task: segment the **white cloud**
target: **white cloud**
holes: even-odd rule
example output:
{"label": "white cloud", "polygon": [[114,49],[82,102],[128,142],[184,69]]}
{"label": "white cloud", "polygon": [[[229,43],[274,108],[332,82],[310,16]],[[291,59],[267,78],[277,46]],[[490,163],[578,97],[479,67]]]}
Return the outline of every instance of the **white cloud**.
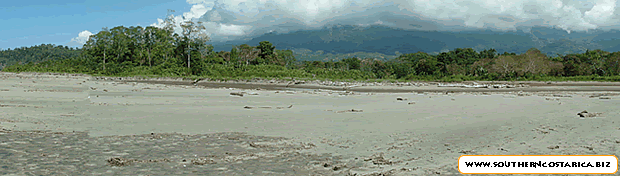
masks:
{"label": "white cloud", "polygon": [[91,35],[93,35],[94,34],[87,30],[84,30],[77,35],[79,36],[72,39],[71,39],[70,43],[73,44],[80,44],[82,45],[86,43]]}
{"label": "white cloud", "polygon": [[601,2],[599,2],[593,6],[591,10],[585,12],[585,17],[591,22],[599,24],[604,24],[614,15],[615,9],[617,5],[617,1],[613,0],[605,0]]}
{"label": "white cloud", "polygon": [[230,25],[222,24],[220,27],[219,35],[220,34],[227,35],[240,36],[245,34],[245,31],[246,27],[244,26],[234,25]]}
{"label": "white cloud", "polygon": [[[419,29],[430,29],[447,30],[469,28],[488,28],[500,30],[513,30],[520,29],[525,30],[533,26],[542,26],[562,28],[567,31],[584,31],[600,28],[617,28],[620,23],[619,7],[616,0],[186,0],[187,3],[193,5],[190,11],[174,17],[178,22],[183,21],[182,15],[188,19],[198,20],[204,13],[212,13],[213,20],[205,24],[212,39],[231,39],[235,36],[250,35],[256,35],[271,31],[289,31],[297,29],[317,28],[327,24],[343,24],[362,25],[377,24],[397,26],[405,28],[415,26]],[[230,13],[232,20],[220,20]],[[163,21],[159,19],[153,26],[161,26]],[[214,12],[208,12],[214,7],[222,8]]]}
{"label": "white cloud", "polygon": [[160,28],[164,27],[164,20],[159,18],[158,18],[156,23],[151,24],[151,26],[154,26]]}
{"label": "white cloud", "polygon": [[204,4],[198,4],[193,6],[192,7],[190,11],[190,12],[183,13],[183,16],[186,18],[192,19],[193,18],[198,18],[208,11],[211,8],[207,9]]}

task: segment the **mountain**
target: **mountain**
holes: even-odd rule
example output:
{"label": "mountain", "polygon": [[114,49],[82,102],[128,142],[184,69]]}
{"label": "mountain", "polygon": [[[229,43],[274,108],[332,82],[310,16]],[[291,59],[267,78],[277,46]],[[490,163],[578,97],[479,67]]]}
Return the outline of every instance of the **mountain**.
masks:
{"label": "mountain", "polygon": [[569,33],[560,29],[536,27],[527,32],[519,31],[500,32],[487,30],[451,32],[447,31],[437,31],[405,30],[376,25],[367,27],[346,25],[329,27],[317,30],[303,30],[282,34],[274,32],[255,37],[249,40],[241,40],[213,43],[216,50],[230,50],[233,45],[247,44],[255,46],[261,41],[269,41],[279,49],[307,49],[313,51],[323,50],[327,53],[339,54],[359,52],[378,53],[392,55],[397,52],[402,53],[414,53],[420,51],[430,53],[435,53],[460,48],[472,48],[479,50],[494,48],[500,53],[507,52],[522,53],[531,48],[536,48],[549,55],[574,53],[583,52],[588,49],[600,49],[611,52],[620,51],[620,32],[616,30],[612,31],[574,32]]}
{"label": "mountain", "polygon": [[[320,14],[322,20],[309,21],[279,7],[267,6],[253,10],[234,12],[229,10],[239,9],[229,7],[216,1],[212,9],[203,14],[198,20],[209,25],[207,29],[213,34],[211,43],[217,51],[230,51],[233,45],[247,44],[255,46],[262,41],[269,41],[278,49],[290,49],[307,53],[314,53],[318,52],[326,54],[377,53],[387,55],[398,55],[394,53],[413,53],[417,52],[436,53],[448,51],[457,48],[472,48],[478,51],[491,48],[499,52],[522,53],[531,48],[537,48],[548,55],[579,53],[589,50],[600,49],[611,52],[620,51],[620,30],[591,30],[587,32],[568,32],[560,28],[518,26],[514,31],[483,30],[471,29],[461,25],[458,21],[447,22],[443,21],[434,21],[424,16],[418,15],[394,3],[386,3],[369,8],[365,8],[353,1],[347,3],[346,8],[330,14]],[[240,3],[238,7],[245,7],[244,3]],[[510,22],[510,18],[502,19]],[[487,26],[495,26],[491,22]]]}
{"label": "mountain", "polygon": [[[230,30],[240,30],[234,34],[244,33],[241,35],[225,35],[212,37],[215,51],[230,51],[233,45],[247,44],[255,46],[262,41],[269,41],[278,49],[291,49],[295,51],[313,52],[318,51],[327,54],[347,54],[359,52],[393,55],[397,53],[412,53],[419,52],[436,53],[448,51],[457,48],[473,48],[478,51],[491,48],[495,49],[499,52],[522,53],[531,48],[537,48],[548,55],[579,53],[589,50],[600,49],[611,52],[620,51],[620,32],[616,30],[596,30],[585,32],[568,32],[562,29],[543,27],[529,27],[519,28],[515,31],[504,31],[467,29],[461,26],[447,26],[396,10],[390,5],[382,6],[364,10],[363,13],[348,13],[360,10],[353,8],[349,9],[344,15],[331,18],[318,24],[313,24],[309,26],[297,18],[286,16],[286,12],[278,9],[273,9],[253,15],[229,12],[224,5],[216,3],[214,7],[197,20],[211,24],[215,31],[221,34],[231,34]],[[227,28],[219,28],[225,24]]]}

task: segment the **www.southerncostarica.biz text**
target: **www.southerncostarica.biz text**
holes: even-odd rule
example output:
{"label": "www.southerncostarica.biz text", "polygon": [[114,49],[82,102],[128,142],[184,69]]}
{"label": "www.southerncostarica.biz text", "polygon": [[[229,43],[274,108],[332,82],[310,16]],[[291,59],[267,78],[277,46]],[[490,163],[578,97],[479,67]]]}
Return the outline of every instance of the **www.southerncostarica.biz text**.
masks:
{"label": "www.southerncostarica.biz text", "polygon": [[465,162],[466,167],[531,167],[535,168],[540,167],[593,167],[611,167],[611,162],[544,162],[540,161],[536,162],[513,162],[505,161],[503,162]]}

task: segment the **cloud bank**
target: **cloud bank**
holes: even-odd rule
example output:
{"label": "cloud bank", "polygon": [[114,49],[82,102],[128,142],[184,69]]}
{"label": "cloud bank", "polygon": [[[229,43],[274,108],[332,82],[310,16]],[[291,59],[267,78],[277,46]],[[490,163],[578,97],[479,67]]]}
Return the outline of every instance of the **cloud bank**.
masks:
{"label": "cloud bank", "polygon": [[[203,21],[208,33],[214,41],[222,41],[258,35],[272,31],[285,32],[303,29],[314,29],[336,24],[355,25],[365,25],[378,24],[406,29],[439,30],[487,29],[496,30],[526,30],[534,26],[541,26],[559,28],[568,31],[587,31],[597,29],[620,29],[620,8],[617,0],[463,0],[216,0],[187,0],[187,3],[193,5],[190,11],[174,18],[179,22],[185,20]],[[162,26],[163,19],[159,19],[153,26]]]}

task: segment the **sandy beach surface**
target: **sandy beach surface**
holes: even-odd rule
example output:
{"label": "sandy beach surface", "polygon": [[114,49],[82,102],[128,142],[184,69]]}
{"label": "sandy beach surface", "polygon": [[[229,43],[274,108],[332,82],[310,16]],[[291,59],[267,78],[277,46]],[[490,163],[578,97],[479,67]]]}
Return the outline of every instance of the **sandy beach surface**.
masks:
{"label": "sandy beach surface", "polygon": [[[373,84],[265,81],[244,83],[201,80],[167,80],[161,79],[143,80],[99,78],[86,75],[15,73],[0,73],[0,175],[460,175],[457,166],[458,157],[465,154],[546,155],[620,155],[620,84],[587,82],[560,83],[552,82],[472,82],[460,84],[434,83],[381,83]],[[594,116],[579,117],[577,113],[586,110]]]}

